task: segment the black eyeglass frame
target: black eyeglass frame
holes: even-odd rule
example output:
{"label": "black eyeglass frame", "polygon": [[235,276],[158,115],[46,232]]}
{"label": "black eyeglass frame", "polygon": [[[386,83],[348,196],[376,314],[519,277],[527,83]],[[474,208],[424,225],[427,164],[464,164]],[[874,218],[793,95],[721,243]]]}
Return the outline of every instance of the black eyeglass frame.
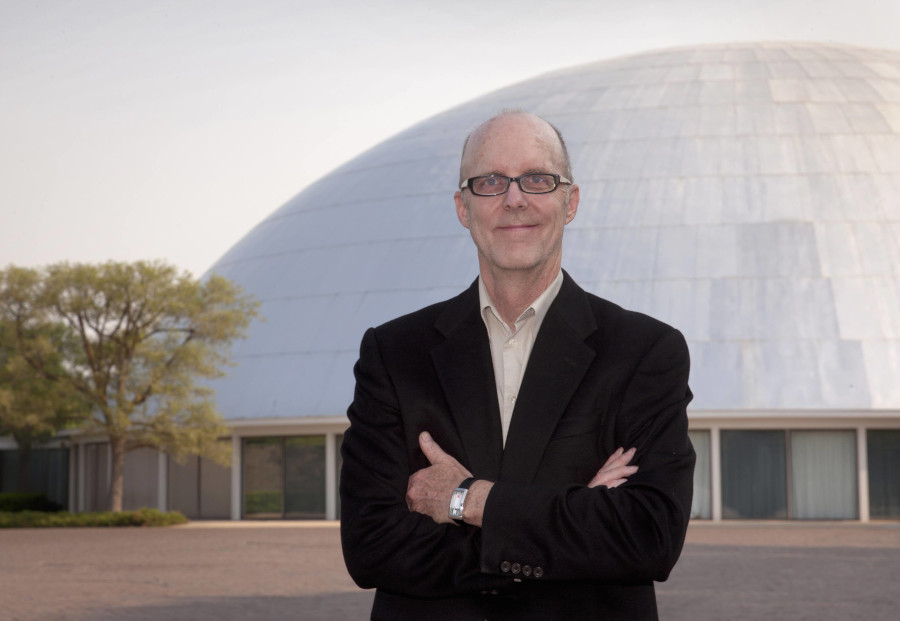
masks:
{"label": "black eyeglass frame", "polygon": [[[562,184],[572,184],[572,181],[558,174],[550,173],[539,173],[533,172],[521,175],[518,177],[510,177],[498,174],[482,175],[468,178],[462,182],[459,187],[460,190],[469,189],[473,195],[486,197],[503,195],[508,191],[513,181],[519,186],[521,192],[531,194],[548,194],[553,192]],[[545,175],[554,178],[554,184],[553,188],[544,192],[535,192],[529,191],[523,188],[519,180],[524,177],[532,176],[535,175]],[[475,191],[473,187],[474,183],[477,179],[490,178],[506,179],[507,183],[506,188],[501,192],[494,194],[481,194]]]}

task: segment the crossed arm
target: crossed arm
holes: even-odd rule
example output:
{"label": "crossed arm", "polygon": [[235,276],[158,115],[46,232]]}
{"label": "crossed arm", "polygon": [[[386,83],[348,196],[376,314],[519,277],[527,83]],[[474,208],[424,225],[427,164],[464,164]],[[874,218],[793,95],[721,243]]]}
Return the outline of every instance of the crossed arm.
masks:
{"label": "crossed arm", "polygon": [[[483,589],[502,588],[511,580],[498,569],[501,559],[523,560],[545,569],[544,581],[577,580],[636,583],[665,579],[680,551],[689,512],[693,452],[687,439],[686,403],[691,399],[687,384],[688,358],[682,337],[673,331],[657,341],[637,367],[617,407],[615,435],[620,445],[637,447],[637,451],[616,450],[587,486],[526,484],[509,481],[475,481],[466,500],[465,529],[449,524],[448,505],[450,492],[471,473],[429,438],[417,438],[429,465],[415,472],[410,470],[411,452],[405,437],[401,400],[384,363],[374,330],[365,336],[357,369],[357,391],[348,413],[351,424],[344,437],[342,479],[342,543],[348,569],[358,585],[419,597],[446,597]],[[629,464],[633,457],[640,462],[640,472]]]}
{"label": "crossed arm", "polygon": [[[422,432],[419,437],[419,446],[431,465],[410,475],[405,499],[410,510],[429,516],[437,523],[450,523],[449,512],[449,502],[452,491],[459,483],[473,475],[454,458],[443,451],[427,432]],[[626,451],[620,447],[608,459],[588,484],[589,488],[603,486],[614,488],[623,483],[639,469],[636,465],[629,465],[635,453],[634,447]],[[465,523],[478,527],[482,526],[484,507],[494,483],[483,480],[476,480],[471,484],[465,500],[463,519]]]}

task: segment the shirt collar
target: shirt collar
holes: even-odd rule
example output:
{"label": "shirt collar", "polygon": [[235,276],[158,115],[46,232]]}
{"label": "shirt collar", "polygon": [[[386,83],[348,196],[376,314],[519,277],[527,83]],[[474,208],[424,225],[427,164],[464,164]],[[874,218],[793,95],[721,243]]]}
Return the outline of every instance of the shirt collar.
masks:
{"label": "shirt collar", "polygon": [[[563,280],[563,274],[561,268],[555,278],[550,284],[538,297],[516,320],[515,332],[521,324],[521,322],[534,315],[536,331],[540,326],[551,305],[561,288]],[[488,313],[493,314],[501,325],[505,325],[497,312],[480,275],[478,281],[479,297],[482,319],[487,324]]]}

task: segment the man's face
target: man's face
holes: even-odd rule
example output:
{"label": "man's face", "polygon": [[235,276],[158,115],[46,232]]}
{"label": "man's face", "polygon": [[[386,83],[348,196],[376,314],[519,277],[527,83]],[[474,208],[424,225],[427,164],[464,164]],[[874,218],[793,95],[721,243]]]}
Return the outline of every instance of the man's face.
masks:
{"label": "man's face", "polygon": [[[545,194],[525,194],[514,181],[506,193],[498,196],[475,196],[467,188],[454,194],[458,219],[470,232],[477,249],[482,274],[496,278],[507,272],[530,272],[537,277],[556,274],[561,264],[561,246],[564,226],[570,222],[576,214],[579,196],[578,186],[561,184],[555,191]],[[497,117],[470,138],[462,163],[463,178],[494,173],[514,177],[529,173],[553,173],[563,175],[561,147],[554,130],[541,120],[526,114]]]}

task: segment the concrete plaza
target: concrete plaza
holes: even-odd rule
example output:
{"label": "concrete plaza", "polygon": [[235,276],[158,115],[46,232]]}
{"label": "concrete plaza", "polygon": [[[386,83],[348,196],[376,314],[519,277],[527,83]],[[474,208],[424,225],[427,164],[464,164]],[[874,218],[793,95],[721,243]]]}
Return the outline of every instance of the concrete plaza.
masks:
{"label": "concrete plaza", "polygon": [[[339,620],[367,619],[372,593],[357,589],[346,573],[340,554],[339,532],[334,523],[271,522],[197,522],[183,527],[161,528],[0,530],[0,620],[114,619],[143,620],[208,620],[268,619]],[[896,619],[900,605],[900,524],[816,523],[693,523],[684,552],[669,581],[657,586],[661,618],[670,621],[788,619],[842,620],[851,619]]]}

